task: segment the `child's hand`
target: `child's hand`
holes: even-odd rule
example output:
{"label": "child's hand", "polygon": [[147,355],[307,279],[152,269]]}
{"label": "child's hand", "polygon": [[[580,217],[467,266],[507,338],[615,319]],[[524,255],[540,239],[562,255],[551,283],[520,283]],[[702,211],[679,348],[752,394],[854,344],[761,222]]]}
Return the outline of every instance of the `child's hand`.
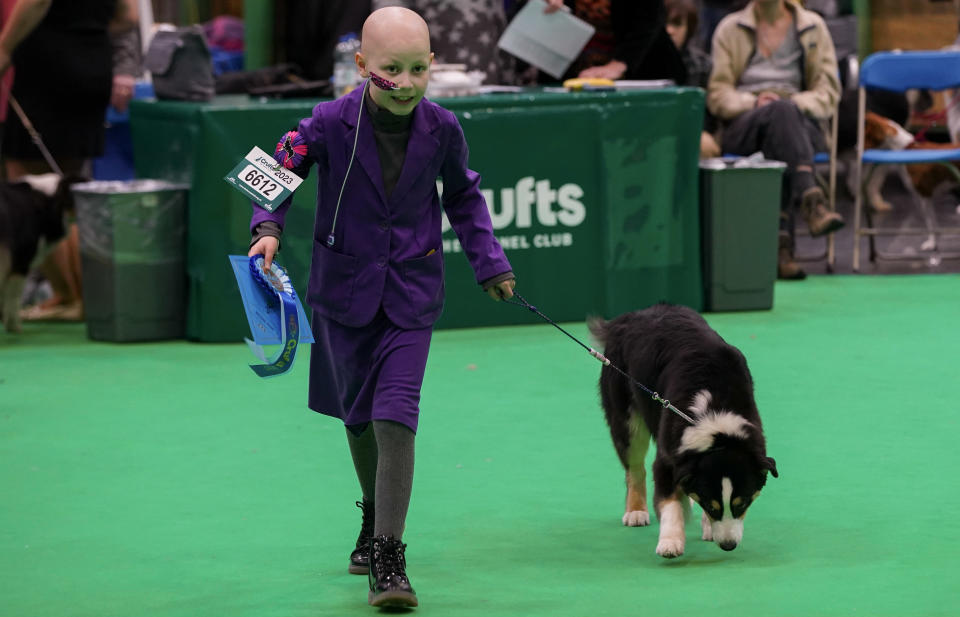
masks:
{"label": "child's hand", "polygon": [[515,279],[508,279],[488,288],[487,291],[488,295],[495,300],[508,299],[513,297],[513,290],[515,286]]}
{"label": "child's hand", "polygon": [[264,271],[268,270],[279,247],[279,239],[273,236],[264,236],[251,247],[248,253],[248,258],[261,253],[264,257]]}

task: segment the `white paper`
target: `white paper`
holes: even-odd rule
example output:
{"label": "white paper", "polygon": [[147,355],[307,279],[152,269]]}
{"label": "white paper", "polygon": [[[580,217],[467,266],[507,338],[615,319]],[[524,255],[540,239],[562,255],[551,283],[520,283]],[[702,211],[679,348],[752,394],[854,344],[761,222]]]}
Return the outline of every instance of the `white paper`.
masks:
{"label": "white paper", "polygon": [[499,85],[481,85],[477,90],[477,94],[520,94],[525,92],[525,88],[519,86]]}
{"label": "white paper", "polygon": [[530,0],[509,24],[498,42],[498,47],[558,79],[563,75],[594,33],[594,27],[566,11],[558,11],[548,14],[543,13],[548,4],[543,0]]}
{"label": "white paper", "polygon": [[675,85],[674,81],[670,79],[659,79],[657,80],[618,80],[614,81],[614,87],[618,90],[637,90],[660,89],[670,87]]}

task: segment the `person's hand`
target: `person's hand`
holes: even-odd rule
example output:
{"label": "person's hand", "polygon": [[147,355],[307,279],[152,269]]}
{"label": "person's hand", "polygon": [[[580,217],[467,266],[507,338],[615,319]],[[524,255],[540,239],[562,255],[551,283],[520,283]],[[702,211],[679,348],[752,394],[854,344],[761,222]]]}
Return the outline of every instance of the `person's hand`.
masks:
{"label": "person's hand", "polygon": [[487,291],[488,295],[495,300],[499,301],[503,299],[508,299],[513,297],[513,291],[516,282],[515,279],[508,279],[488,288]]}
{"label": "person's hand", "polygon": [[279,239],[273,236],[264,236],[251,247],[248,253],[248,258],[257,255],[264,255],[264,271],[268,271],[279,246]]}
{"label": "person's hand", "polygon": [[713,135],[706,131],[702,131],[700,139],[700,158],[712,158],[719,157],[721,153],[720,147],[717,143]]}
{"label": "person's hand", "polygon": [[125,112],[134,93],[135,79],[132,75],[116,74],[113,79],[110,101],[111,106],[119,112]]}
{"label": "person's hand", "polygon": [[762,107],[772,102],[780,100],[780,96],[773,92],[764,91],[759,94],[755,103],[756,108]]}
{"label": "person's hand", "polygon": [[620,79],[626,71],[627,65],[619,60],[613,60],[606,64],[587,68],[580,72],[578,78],[597,78],[615,80]]}
{"label": "person's hand", "polygon": [[544,10],[544,14],[549,14],[565,8],[563,0],[546,0],[547,5]]}

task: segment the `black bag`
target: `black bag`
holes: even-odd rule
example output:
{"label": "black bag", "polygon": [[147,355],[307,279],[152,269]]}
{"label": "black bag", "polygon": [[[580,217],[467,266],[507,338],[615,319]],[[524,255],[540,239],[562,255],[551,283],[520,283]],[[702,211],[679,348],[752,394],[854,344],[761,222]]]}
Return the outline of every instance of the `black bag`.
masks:
{"label": "black bag", "polygon": [[196,25],[173,30],[157,30],[146,53],[145,66],[151,72],[155,95],[159,99],[165,99],[195,101],[207,101],[213,98],[215,91],[212,59],[201,26]]}
{"label": "black bag", "polygon": [[284,98],[299,97],[309,98],[328,97],[332,94],[332,88],[327,80],[317,81],[306,81],[302,78],[300,68],[295,64],[287,63],[246,71],[225,72],[215,77],[216,94],[246,94],[257,96]]}

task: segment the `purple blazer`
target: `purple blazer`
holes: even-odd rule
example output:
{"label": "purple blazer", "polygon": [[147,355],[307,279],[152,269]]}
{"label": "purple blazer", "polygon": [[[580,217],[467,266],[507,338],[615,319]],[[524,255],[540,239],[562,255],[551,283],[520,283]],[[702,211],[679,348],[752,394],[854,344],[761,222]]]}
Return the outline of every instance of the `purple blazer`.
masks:
{"label": "purple blazer", "polygon": [[[415,108],[406,155],[400,176],[390,198],[386,197],[373,129],[367,109],[360,118],[356,157],[345,186],[336,224],[334,246],[326,245],[333,223],[334,210],[353,147],[363,88],[358,88],[346,96],[316,105],[310,118],[301,119],[298,130],[305,138],[309,151],[294,172],[304,178],[316,162],[319,175],[311,270],[306,301],[321,315],[353,328],[369,324],[381,306],[393,323],[404,328],[430,328],[441,315],[444,297],[444,268],[441,237],[441,202],[437,189],[437,177],[443,182],[443,207],[473,269],[478,283],[512,269],[493,233],[490,216],[479,188],[480,176],[467,168],[468,148],[459,123],[453,114],[424,98]],[[272,213],[254,205],[250,231],[263,221],[274,221],[282,227],[291,197]]]}

